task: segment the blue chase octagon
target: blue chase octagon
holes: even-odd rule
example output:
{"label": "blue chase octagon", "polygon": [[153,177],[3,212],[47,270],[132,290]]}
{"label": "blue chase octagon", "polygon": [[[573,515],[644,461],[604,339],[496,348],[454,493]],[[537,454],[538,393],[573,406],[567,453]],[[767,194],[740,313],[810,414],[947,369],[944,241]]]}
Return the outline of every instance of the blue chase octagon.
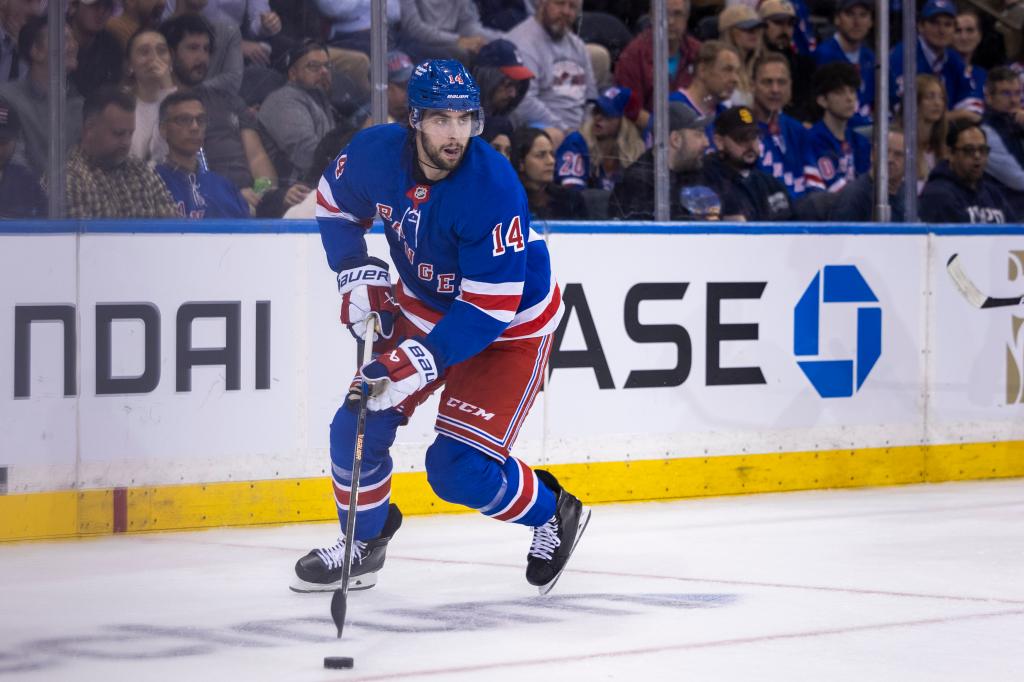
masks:
{"label": "blue chase octagon", "polygon": [[[859,390],[881,354],[882,328],[882,311],[877,298],[857,268],[852,265],[828,265],[816,274],[796,305],[794,312],[794,353],[798,358],[797,363],[822,398],[850,397]],[[812,359],[819,355],[820,317],[821,304],[856,304],[856,346],[855,359]]]}

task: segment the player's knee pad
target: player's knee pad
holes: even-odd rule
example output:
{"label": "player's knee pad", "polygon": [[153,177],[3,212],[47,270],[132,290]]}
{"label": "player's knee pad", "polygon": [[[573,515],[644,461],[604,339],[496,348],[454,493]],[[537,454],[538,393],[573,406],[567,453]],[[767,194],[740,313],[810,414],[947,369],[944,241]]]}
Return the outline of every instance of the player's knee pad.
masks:
{"label": "player's knee pad", "polygon": [[[398,428],[405,420],[404,416],[393,410],[387,410],[376,412],[367,412],[363,442],[363,457],[367,464],[375,464],[387,459]],[[330,448],[332,463],[344,469],[350,469],[353,459],[357,421],[357,412],[344,405],[338,409],[330,426]]]}
{"label": "player's knee pad", "polygon": [[496,461],[472,447],[444,436],[438,436],[434,443],[428,448],[426,455],[426,469],[429,483],[436,494],[443,500],[477,509],[481,508],[491,501],[501,488],[503,479],[500,466]]}

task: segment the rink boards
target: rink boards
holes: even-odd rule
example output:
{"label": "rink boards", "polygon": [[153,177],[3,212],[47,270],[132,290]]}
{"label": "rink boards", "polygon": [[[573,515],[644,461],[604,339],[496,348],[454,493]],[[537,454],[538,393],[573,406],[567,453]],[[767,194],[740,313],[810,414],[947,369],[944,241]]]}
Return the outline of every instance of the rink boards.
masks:
{"label": "rink boards", "polygon": [[[944,266],[954,252],[982,291],[1001,296],[1024,295],[1024,228],[756,225],[544,224],[567,311],[552,352],[550,377],[519,437],[515,453],[532,464],[548,465],[580,496],[593,502],[1024,475],[1024,308],[973,309],[953,286]],[[0,223],[0,540],[333,518],[326,429],[354,371],[355,342],[337,321],[338,296],[312,221],[237,223]],[[435,399],[422,407],[395,442],[394,497],[407,513],[455,511],[428,490],[422,454],[432,440]],[[386,257],[383,234],[370,234],[370,252]]]}

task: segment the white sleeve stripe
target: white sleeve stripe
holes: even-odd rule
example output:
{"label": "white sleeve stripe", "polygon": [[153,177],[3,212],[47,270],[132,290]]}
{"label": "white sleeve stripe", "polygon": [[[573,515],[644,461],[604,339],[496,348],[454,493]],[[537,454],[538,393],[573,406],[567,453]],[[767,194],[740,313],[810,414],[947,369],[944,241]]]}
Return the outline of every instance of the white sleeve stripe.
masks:
{"label": "white sleeve stripe", "polygon": [[508,324],[515,316],[515,311],[495,310],[489,310],[476,305],[475,304],[460,297],[457,300],[469,305],[492,318],[501,322]]}
{"label": "white sleeve stripe", "polygon": [[519,311],[513,319],[513,323],[509,326],[516,326],[534,320],[544,312],[550,303],[557,285],[554,275],[552,274],[547,295],[538,303],[526,309]]}
{"label": "white sleeve stripe", "polygon": [[524,288],[524,282],[510,282],[492,283],[482,282],[466,279],[462,279],[461,284],[461,290],[468,293],[488,295],[521,296]]}

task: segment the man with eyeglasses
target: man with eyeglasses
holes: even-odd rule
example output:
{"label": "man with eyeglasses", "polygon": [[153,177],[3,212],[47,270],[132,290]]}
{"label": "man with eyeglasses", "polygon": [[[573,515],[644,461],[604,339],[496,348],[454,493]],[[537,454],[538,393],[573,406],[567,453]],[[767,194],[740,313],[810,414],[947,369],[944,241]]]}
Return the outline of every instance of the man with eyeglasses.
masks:
{"label": "man with eyeglasses", "polygon": [[258,119],[267,140],[267,149],[282,182],[293,182],[305,177],[309,172],[316,146],[326,133],[334,127],[334,114],[330,100],[331,74],[329,57],[325,45],[312,41],[303,41],[289,52],[286,63],[287,83],[267,96],[259,110]]}
{"label": "man with eyeglasses", "polygon": [[160,106],[159,129],[168,146],[168,155],[155,169],[165,183],[175,202],[178,216],[191,219],[218,218],[249,218],[250,208],[241,193],[225,178],[202,167],[197,158],[206,133],[207,117],[203,101],[193,92],[174,92],[164,99]]}
{"label": "man with eyeglasses", "polygon": [[67,218],[147,218],[172,217],[177,214],[164,182],[143,162],[128,155],[135,126],[135,99],[131,94],[114,86],[101,86],[84,102],[81,144],[70,152],[65,168],[67,192]]}
{"label": "man with eyeglasses", "polygon": [[949,159],[941,162],[931,173],[919,198],[921,221],[933,223],[1004,223],[1016,221],[1016,217],[999,185],[984,173],[990,150],[985,133],[977,123],[960,120],[950,123],[946,141],[949,151]]}
{"label": "man with eyeglasses", "polygon": [[1024,110],[1021,106],[1022,86],[1017,73],[1008,67],[1001,66],[992,69],[984,86],[986,107],[982,128],[991,147],[986,172],[1005,186],[1009,200],[1020,215],[1024,206]]}

